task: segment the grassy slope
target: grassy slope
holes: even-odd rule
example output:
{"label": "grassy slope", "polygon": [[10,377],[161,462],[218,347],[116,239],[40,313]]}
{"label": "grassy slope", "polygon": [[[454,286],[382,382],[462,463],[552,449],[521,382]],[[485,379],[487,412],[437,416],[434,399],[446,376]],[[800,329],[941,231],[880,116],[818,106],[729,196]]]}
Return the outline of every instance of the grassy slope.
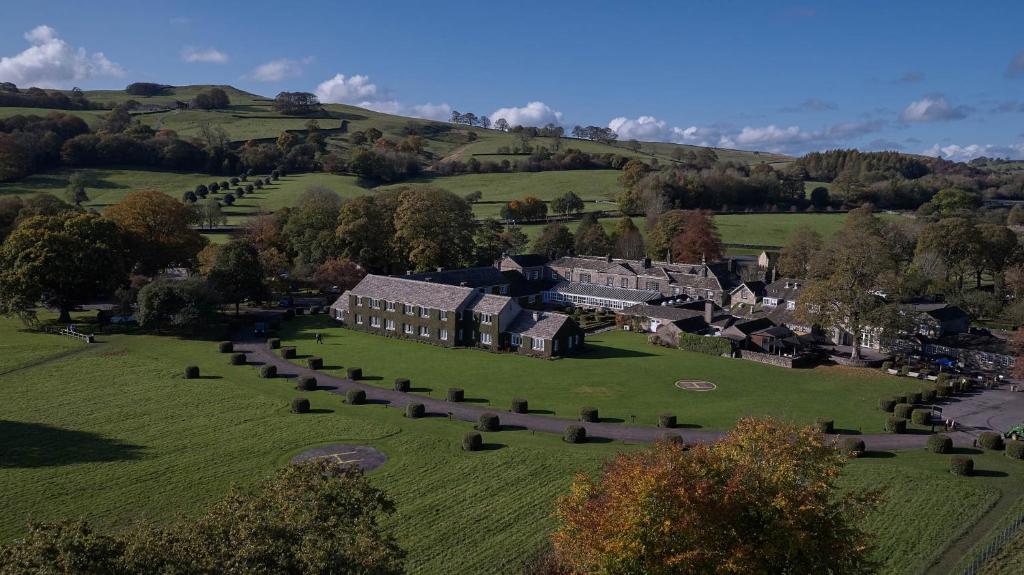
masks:
{"label": "grassy slope", "polygon": [[55,335],[44,334],[26,329],[20,322],[12,319],[0,320],[0,375],[54,357],[58,357],[68,352],[81,349],[83,344],[76,340]]}

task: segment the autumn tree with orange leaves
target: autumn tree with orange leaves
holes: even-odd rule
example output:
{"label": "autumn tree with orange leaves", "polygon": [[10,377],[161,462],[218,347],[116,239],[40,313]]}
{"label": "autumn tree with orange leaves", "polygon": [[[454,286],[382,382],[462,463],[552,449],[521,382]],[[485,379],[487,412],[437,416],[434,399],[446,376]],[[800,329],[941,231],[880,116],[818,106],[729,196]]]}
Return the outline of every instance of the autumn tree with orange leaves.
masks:
{"label": "autumn tree with orange leaves", "polygon": [[722,241],[712,216],[712,212],[700,210],[686,210],[681,232],[673,238],[670,247],[674,261],[679,262],[696,263],[705,260],[709,262],[720,260],[723,255]]}
{"label": "autumn tree with orange leaves", "polygon": [[560,498],[555,515],[560,525],[552,537],[553,559],[561,565],[549,572],[614,575],[643,573],[648,575],[819,574],[858,574],[871,572],[875,566],[868,558],[869,538],[857,521],[876,505],[878,493],[840,493],[835,486],[845,457],[811,427],[799,427],[770,419],[743,419],[722,441],[685,450],[680,444],[660,443],[648,450],[621,454],[606,465],[600,477],[577,476],[568,495]]}

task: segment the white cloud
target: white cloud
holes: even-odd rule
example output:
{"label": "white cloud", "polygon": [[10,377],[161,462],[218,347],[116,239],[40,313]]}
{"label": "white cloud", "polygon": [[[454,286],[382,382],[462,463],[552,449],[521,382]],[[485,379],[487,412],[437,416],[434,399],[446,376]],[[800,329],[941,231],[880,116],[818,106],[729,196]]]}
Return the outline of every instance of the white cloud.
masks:
{"label": "white cloud", "polygon": [[900,115],[900,120],[907,123],[916,122],[930,122],[956,120],[964,118],[970,113],[971,109],[965,106],[952,107],[941,93],[924,97],[920,100],[911,102]]}
{"label": "white cloud", "polygon": [[451,116],[452,107],[447,103],[436,104],[430,103],[415,105],[408,110],[408,114],[414,117],[426,119],[445,121],[449,120]]}
{"label": "white cloud", "polygon": [[24,34],[25,40],[29,42],[30,47],[18,54],[10,57],[0,57],[0,81],[10,82],[23,86],[36,86],[46,88],[68,87],[74,83],[100,76],[122,77],[125,73],[122,67],[107,59],[102,52],[89,53],[83,48],[73,48],[59,37],[56,30],[46,25],[41,25]]}
{"label": "white cloud", "polygon": [[400,114],[403,110],[402,104],[396,100],[368,100],[354,103],[355,106],[387,114]]}
{"label": "white cloud", "polygon": [[296,60],[285,58],[281,58],[267,62],[256,67],[248,76],[248,77],[260,82],[278,82],[287,79],[301,76],[305,65],[312,61],[310,57],[302,60]]}
{"label": "white cloud", "polygon": [[634,120],[624,117],[616,117],[609,121],[608,127],[617,133],[621,140],[659,141],[671,139],[672,130],[668,127],[666,122],[651,116],[640,116]]}
{"label": "white cloud", "polygon": [[955,161],[968,161],[981,156],[1004,158],[1014,160],[1024,160],[1024,142],[1005,146],[986,144],[972,144],[963,146],[955,144],[943,146],[936,144],[922,152],[922,154],[935,157],[939,157]]}
{"label": "white cloud", "polygon": [[182,51],[181,56],[182,60],[189,63],[203,63],[224,64],[228,62],[229,58],[227,54],[211,47],[204,49],[197,49],[193,47],[185,47]]}
{"label": "white cloud", "polygon": [[488,116],[493,123],[503,118],[512,126],[543,126],[550,123],[561,124],[562,120],[562,113],[551,108],[543,102],[537,101],[532,101],[525,106],[500,108]]}
{"label": "white cloud", "polygon": [[377,86],[369,81],[369,77],[365,75],[354,75],[347,78],[342,74],[338,73],[333,77],[319,84],[314,92],[322,103],[354,103],[368,101],[374,101],[377,94]]}

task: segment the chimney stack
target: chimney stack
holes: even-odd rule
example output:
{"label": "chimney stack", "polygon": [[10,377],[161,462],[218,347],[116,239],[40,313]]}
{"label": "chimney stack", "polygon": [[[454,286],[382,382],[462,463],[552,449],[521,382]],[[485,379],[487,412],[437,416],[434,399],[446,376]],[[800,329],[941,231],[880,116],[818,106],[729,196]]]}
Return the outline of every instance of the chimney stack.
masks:
{"label": "chimney stack", "polygon": [[541,312],[537,311],[533,311],[532,313],[532,317],[534,321],[539,321],[541,318]]}
{"label": "chimney stack", "polygon": [[649,257],[645,257],[643,261],[643,265],[644,269],[647,269],[651,267],[651,260]]}
{"label": "chimney stack", "polygon": [[704,305],[704,320],[706,324],[711,325],[713,320],[714,310],[714,303],[710,300],[705,300]]}
{"label": "chimney stack", "polygon": [[728,271],[731,273],[735,271],[735,259],[731,257],[729,258],[728,259]]}
{"label": "chimney stack", "polygon": [[606,255],[606,261],[610,264],[613,260],[612,256],[610,253]]}
{"label": "chimney stack", "polygon": [[668,249],[667,252],[666,257],[666,261],[669,265],[673,263],[672,253],[671,249]]}

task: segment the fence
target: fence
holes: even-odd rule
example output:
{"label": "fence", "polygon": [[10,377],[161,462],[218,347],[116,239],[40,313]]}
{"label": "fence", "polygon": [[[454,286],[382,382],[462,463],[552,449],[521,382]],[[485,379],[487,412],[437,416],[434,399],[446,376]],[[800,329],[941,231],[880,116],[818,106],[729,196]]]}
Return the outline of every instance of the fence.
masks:
{"label": "fence", "polygon": [[960,575],[977,575],[989,560],[995,557],[1001,550],[1024,526],[1024,513],[1021,513],[1005,528],[982,550],[976,553],[974,558],[970,565],[963,570]]}
{"label": "fence", "polygon": [[46,328],[45,332],[81,340],[86,343],[94,343],[94,335],[82,333],[68,329],[60,329]]}

